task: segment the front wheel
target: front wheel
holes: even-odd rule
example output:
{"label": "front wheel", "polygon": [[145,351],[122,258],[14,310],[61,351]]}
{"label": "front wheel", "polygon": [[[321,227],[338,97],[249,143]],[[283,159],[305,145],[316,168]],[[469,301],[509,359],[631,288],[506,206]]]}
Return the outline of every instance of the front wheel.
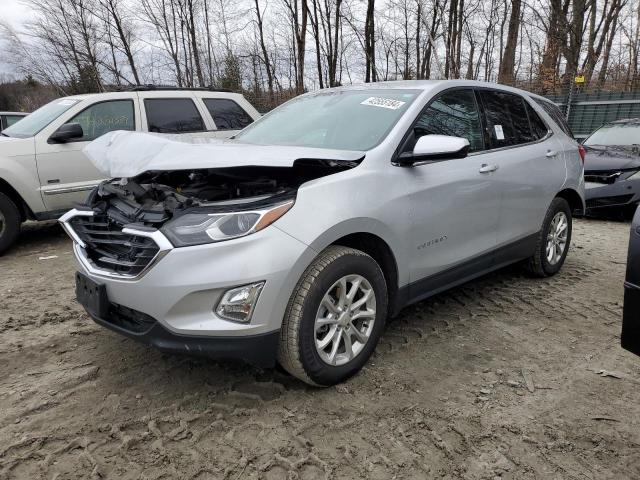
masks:
{"label": "front wheel", "polygon": [[340,246],[331,246],[322,252],[303,274],[296,287],[287,307],[281,331],[278,358],[280,363],[289,373],[303,381],[315,386],[329,386],[343,381],[359,371],[373,352],[383,331],[387,310],[387,288],[383,273],[373,258],[359,250]]}
{"label": "front wheel", "polygon": [[16,240],[20,232],[21,219],[19,210],[13,201],[6,195],[0,192],[0,255],[2,255]]}
{"label": "front wheel", "polygon": [[529,272],[536,276],[541,277],[551,276],[557,273],[563,265],[568,252],[571,239],[572,229],[572,216],[570,207],[567,201],[557,196],[552,202],[545,216],[542,227],[539,233],[534,255],[527,260],[526,267]]}

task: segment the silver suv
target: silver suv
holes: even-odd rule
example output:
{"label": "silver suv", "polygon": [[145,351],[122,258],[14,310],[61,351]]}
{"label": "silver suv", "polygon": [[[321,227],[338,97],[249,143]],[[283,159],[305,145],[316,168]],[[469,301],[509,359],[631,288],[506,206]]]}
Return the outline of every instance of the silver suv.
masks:
{"label": "silver suv", "polygon": [[164,350],[243,360],[259,365],[273,365],[276,360],[293,375],[312,385],[327,386],[344,380],[359,371],[375,349],[386,322],[405,306],[509,264],[522,261],[531,274],[544,278],[560,271],[571,241],[572,212],[584,210],[583,166],[577,143],[564,132],[549,101],[521,90],[473,81],[404,81],[324,90],[303,95],[281,106],[240,132],[234,140],[188,144],[177,139],[129,132],[114,132],[91,143],[85,152],[112,179],[93,191],[85,206],[68,212],[61,221],[72,238],[80,270],[77,275],[77,297],[95,321],[106,327]]}

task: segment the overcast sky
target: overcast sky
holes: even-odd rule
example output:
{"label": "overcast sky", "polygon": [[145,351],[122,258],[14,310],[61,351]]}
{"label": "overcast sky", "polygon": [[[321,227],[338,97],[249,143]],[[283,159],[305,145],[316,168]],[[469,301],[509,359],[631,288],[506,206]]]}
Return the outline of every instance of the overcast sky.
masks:
{"label": "overcast sky", "polygon": [[[21,30],[23,25],[27,20],[29,16],[29,8],[22,3],[22,0],[0,0],[0,21],[6,22],[8,25],[17,30]],[[13,70],[4,61],[2,53],[0,51],[0,73],[9,73]]]}

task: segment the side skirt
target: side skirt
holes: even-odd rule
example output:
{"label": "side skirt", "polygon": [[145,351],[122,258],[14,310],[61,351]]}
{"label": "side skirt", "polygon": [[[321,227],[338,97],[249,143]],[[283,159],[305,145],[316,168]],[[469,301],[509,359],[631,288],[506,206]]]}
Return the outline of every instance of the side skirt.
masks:
{"label": "side skirt", "polygon": [[487,253],[464,262],[451,268],[412,283],[400,288],[397,297],[393,310],[393,316],[397,315],[404,307],[428,298],[449,289],[462,284],[496,270],[530,257],[534,253],[539,233],[536,233]]}

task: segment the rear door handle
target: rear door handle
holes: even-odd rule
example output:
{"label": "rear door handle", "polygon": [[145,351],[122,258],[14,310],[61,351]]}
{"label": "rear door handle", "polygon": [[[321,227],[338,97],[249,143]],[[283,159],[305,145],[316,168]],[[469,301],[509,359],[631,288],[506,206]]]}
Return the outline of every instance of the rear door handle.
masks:
{"label": "rear door handle", "polygon": [[499,168],[498,165],[494,164],[490,165],[486,164],[482,164],[480,170],[479,168],[479,173],[490,173],[495,171]]}
{"label": "rear door handle", "polygon": [[558,153],[557,151],[550,150],[546,152],[546,157],[550,158],[555,157],[559,154]]}

